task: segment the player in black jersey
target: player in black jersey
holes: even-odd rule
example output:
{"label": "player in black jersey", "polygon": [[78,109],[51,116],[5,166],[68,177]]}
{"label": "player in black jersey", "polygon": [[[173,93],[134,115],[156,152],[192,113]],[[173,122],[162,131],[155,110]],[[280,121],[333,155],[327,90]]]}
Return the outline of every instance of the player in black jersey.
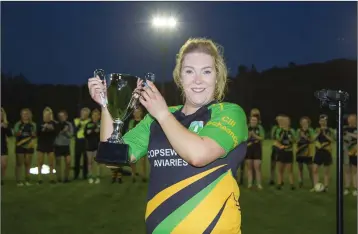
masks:
{"label": "player in black jersey", "polygon": [[[319,167],[324,166],[324,184],[325,188],[324,191],[328,190],[329,181],[330,177],[330,167],[332,163],[332,143],[334,142],[334,138],[335,132],[327,126],[328,119],[328,115],[320,115],[319,122],[320,127],[316,129],[315,142],[316,150],[313,162],[314,163],[313,168],[313,173],[314,185],[319,182]],[[311,191],[314,192],[314,188],[312,188]]]}
{"label": "player in black jersey", "polygon": [[7,167],[7,159],[8,153],[7,138],[11,136],[12,136],[12,131],[10,127],[8,122],[6,113],[4,109],[2,107],[1,109],[1,185],[5,184],[4,183],[3,180],[5,176]]}
{"label": "player in black jersey", "polygon": [[292,190],[296,189],[294,185],[293,168],[293,145],[295,142],[295,134],[294,130],[290,126],[290,118],[287,116],[282,116],[282,127],[277,132],[276,137],[275,144],[278,149],[277,168],[278,168],[277,187],[280,190],[282,186],[285,169],[289,172],[289,180]]}
{"label": "player in black jersey", "polygon": [[53,118],[53,112],[51,108],[47,107],[43,110],[43,121],[38,125],[37,130],[38,141],[37,152],[38,177],[38,184],[42,184],[42,167],[44,163],[44,156],[46,155],[50,170],[50,183],[54,184],[55,182],[54,168],[55,164],[54,145],[55,140],[57,135],[56,123]]}
{"label": "player in black jersey", "polygon": [[89,172],[88,178],[89,176],[88,181],[91,185],[93,183],[97,184],[100,183],[100,165],[94,161],[94,159],[96,155],[99,142],[100,138],[100,112],[98,109],[94,109],[91,114],[91,121],[86,124],[85,127],[84,133],[86,141],[86,149],[88,161],[88,174]]}
{"label": "player in black jersey", "polygon": [[277,160],[278,156],[277,155],[279,150],[275,144],[276,138],[276,136],[278,132],[282,127],[283,126],[282,123],[283,116],[281,115],[277,115],[275,121],[276,119],[276,125],[273,126],[271,130],[271,140],[273,140],[273,142],[270,160],[270,180],[269,184],[272,185],[273,185],[275,184],[274,180],[276,172],[276,168]]}
{"label": "player in black jersey", "polygon": [[357,196],[358,191],[357,190],[357,138],[358,134],[357,129],[357,118],[356,114],[350,114],[347,119],[349,125],[344,127],[344,143],[345,171],[345,189],[344,194],[347,195],[350,193],[351,181],[352,183],[352,192],[353,196]]}
{"label": "player in black jersey", "polygon": [[[32,120],[32,114],[31,109],[25,108],[21,110],[21,120],[16,123],[14,127],[14,134],[16,137],[16,171],[15,169],[16,175],[17,185],[20,186],[26,185],[27,186],[31,185],[30,182],[30,169],[33,155],[34,151],[36,136],[36,124]],[[23,165],[25,169],[25,181],[23,182],[20,178],[20,171]]]}
{"label": "player in black jersey", "polygon": [[250,117],[248,130],[249,134],[248,135],[249,137],[247,145],[248,146],[246,156],[246,163],[248,178],[248,188],[251,188],[253,184],[253,173],[255,173],[255,179],[256,185],[258,189],[262,189],[261,178],[261,171],[262,149],[262,142],[264,139],[264,133],[263,129],[259,124],[259,120],[257,116],[254,115]]}
{"label": "player in black jersey", "polygon": [[305,116],[300,119],[300,127],[297,131],[296,140],[297,138],[296,158],[297,164],[298,162],[299,176],[299,186],[303,188],[303,165],[306,164],[309,175],[312,184],[313,186],[312,167],[313,157],[312,146],[311,146],[313,141],[314,133],[313,129],[310,127],[311,121],[308,117]]}

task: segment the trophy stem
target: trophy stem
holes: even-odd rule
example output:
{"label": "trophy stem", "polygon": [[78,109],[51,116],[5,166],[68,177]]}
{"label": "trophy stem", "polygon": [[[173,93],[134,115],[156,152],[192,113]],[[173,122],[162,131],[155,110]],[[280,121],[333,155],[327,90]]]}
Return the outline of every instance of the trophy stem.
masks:
{"label": "trophy stem", "polygon": [[115,119],[113,122],[113,131],[111,136],[108,140],[109,143],[122,144],[124,143],[122,139],[122,136],[120,131],[124,123],[119,119]]}

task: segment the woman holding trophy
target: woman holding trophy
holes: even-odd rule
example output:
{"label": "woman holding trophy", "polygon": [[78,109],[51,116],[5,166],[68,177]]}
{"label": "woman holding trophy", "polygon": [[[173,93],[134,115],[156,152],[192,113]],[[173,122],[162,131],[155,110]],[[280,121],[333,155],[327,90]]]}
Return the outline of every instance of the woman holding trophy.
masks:
{"label": "woman holding trophy", "polygon": [[[136,92],[140,94],[139,100],[149,113],[137,126],[123,136],[123,142],[128,145],[128,152],[131,162],[135,162],[147,154],[151,167],[149,179],[148,199],[145,217],[147,233],[241,233],[241,212],[238,200],[240,192],[234,175],[245,156],[248,133],[245,113],[241,107],[235,104],[220,102],[223,98],[227,80],[227,69],[219,49],[211,40],[203,39],[189,39],[180,49],[173,74],[175,82],[183,92],[184,105],[169,108],[153,82],[138,80]],[[103,104],[102,113],[101,141],[106,141],[116,129],[113,129],[112,112]],[[107,91],[99,77],[89,78],[88,84],[91,97],[98,103],[102,104],[103,94]]]}

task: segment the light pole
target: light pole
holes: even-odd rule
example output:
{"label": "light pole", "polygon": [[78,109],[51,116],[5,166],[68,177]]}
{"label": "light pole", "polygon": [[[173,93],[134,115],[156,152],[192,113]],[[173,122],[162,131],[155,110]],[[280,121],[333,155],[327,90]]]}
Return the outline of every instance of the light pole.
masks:
{"label": "light pole", "polygon": [[[159,31],[160,30],[166,33],[175,29],[177,25],[177,21],[174,17],[156,16],[158,17],[153,17],[152,22],[152,26],[158,30]],[[168,48],[167,43],[163,42],[160,43],[160,47],[162,54],[162,69],[163,75],[162,73],[163,79],[161,85],[161,93],[164,97],[165,93],[165,86],[164,81],[166,64]]]}

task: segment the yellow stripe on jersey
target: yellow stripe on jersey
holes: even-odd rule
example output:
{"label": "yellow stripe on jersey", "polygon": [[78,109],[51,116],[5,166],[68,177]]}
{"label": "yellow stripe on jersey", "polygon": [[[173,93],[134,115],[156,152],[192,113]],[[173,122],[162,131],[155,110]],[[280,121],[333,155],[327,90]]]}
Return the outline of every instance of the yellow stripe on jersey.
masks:
{"label": "yellow stripe on jersey", "polygon": [[217,223],[211,233],[212,234],[223,234],[221,233],[230,234],[241,234],[241,228],[240,230],[241,222],[241,213],[237,206],[237,201],[238,199],[234,197],[236,195],[232,194],[226,203],[226,204],[222,213]]}
{"label": "yellow stripe on jersey", "polygon": [[219,212],[226,200],[232,192],[233,183],[231,171],[229,170],[226,174],[210,193],[199,203],[197,207],[190,212],[174,229],[170,234],[179,234],[188,232],[188,227],[190,227],[190,233],[203,233],[210,224],[214,219]]}
{"label": "yellow stripe on jersey", "polygon": [[193,176],[174,184],[155,195],[147,204],[145,219],[147,219],[152,212],[157,208],[164,202],[172,196],[181,190],[213,172],[227,165],[228,164],[224,164],[208,170]]}

